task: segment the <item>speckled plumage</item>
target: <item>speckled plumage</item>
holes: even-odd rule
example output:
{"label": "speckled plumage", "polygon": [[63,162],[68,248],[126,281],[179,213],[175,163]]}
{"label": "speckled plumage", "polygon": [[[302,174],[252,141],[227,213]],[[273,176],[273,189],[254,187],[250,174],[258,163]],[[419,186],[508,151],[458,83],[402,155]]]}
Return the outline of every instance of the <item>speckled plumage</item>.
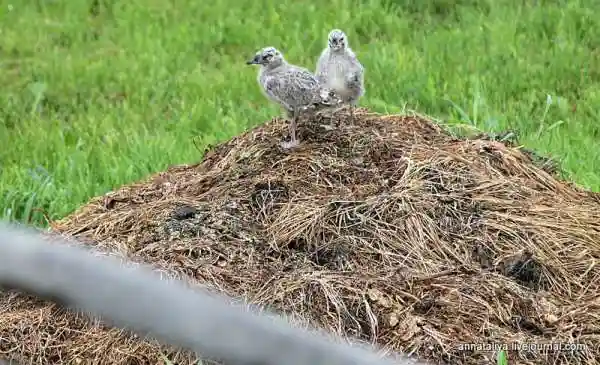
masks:
{"label": "speckled plumage", "polygon": [[360,98],[365,93],[364,82],[364,68],[348,44],[347,37],[343,31],[335,29],[329,33],[328,40],[328,47],[323,50],[318,60],[315,74],[321,85],[335,92],[341,98],[341,102],[355,106]]}
{"label": "speckled plumage", "polygon": [[257,64],[261,66],[258,75],[257,80],[267,98],[276,103],[282,106],[293,119],[290,125],[291,140],[289,144],[285,144],[285,148],[297,145],[297,141],[295,133],[296,129],[297,118],[301,112],[312,106],[327,105],[337,102],[337,98],[333,95],[323,88],[316,76],[306,69],[301,67],[290,64],[286,61],[281,53],[273,47],[266,47],[259,51],[252,60],[247,62],[249,64]]}

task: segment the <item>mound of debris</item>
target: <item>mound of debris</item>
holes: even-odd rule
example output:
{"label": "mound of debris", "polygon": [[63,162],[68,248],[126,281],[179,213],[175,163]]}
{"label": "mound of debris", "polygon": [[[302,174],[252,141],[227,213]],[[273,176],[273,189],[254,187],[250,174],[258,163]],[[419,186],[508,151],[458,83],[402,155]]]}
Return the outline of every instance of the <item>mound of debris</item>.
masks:
{"label": "mound of debris", "polygon": [[[493,363],[498,349],[506,346],[510,364],[599,364],[600,328],[600,196],[557,179],[538,165],[530,155],[509,144],[486,138],[457,138],[423,116],[383,116],[359,109],[352,118],[346,111],[312,118],[300,124],[300,147],[287,151],[280,148],[281,137],[287,133],[287,122],[276,119],[207,151],[201,164],[177,167],[96,199],[67,218],[52,225],[55,231],[139,262],[148,262],[175,275],[184,275],[226,293],[301,318],[343,336],[369,341],[437,363],[466,364]],[[0,298],[0,351],[34,363],[158,364],[163,353],[179,364],[193,363],[192,355],[144,341],[63,310],[52,304],[15,293]]]}

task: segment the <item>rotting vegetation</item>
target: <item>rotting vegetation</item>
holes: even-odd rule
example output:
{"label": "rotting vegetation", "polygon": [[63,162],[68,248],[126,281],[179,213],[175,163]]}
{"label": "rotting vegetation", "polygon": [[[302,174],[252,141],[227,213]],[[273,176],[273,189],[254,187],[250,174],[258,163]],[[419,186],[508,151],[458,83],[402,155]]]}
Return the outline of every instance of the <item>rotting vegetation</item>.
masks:
{"label": "rotting vegetation", "polygon": [[[492,363],[496,354],[485,348],[464,348],[460,344],[559,343],[573,342],[586,346],[575,351],[524,349],[508,352],[509,364],[600,364],[595,352],[600,344],[600,321],[597,316],[600,269],[595,265],[600,255],[600,196],[557,179],[517,147],[483,137],[458,139],[427,118],[414,115],[385,116],[358,109],[353,120],[346,111],[302,121],[299,131],[301,147],[287,152],[278,147],[288,125],[278,118],[207,151],[201,164],[177,167],[95,199],[72,215],[52,224],[54,231],[139,262],[148,262],[174,275],[182,275],[219,290],[306,320],[340,335],[370,341],[438,363],[467,364]],[[122,364],[159,363],[161,350],[178,364],[192,363],[191,355],[134,338],[25,295],[10,293],[0,298],[0,351],[37,363],[75,362]]]}

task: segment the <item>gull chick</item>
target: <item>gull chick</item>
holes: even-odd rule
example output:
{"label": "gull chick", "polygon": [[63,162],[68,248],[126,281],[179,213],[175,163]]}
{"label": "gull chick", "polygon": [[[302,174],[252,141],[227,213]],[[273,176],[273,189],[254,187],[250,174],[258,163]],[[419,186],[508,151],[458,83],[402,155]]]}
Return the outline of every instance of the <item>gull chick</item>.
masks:
{"label": "gull chick", "polygon": [[349,46],[348,39],[345,33],[338,29],[333,29],[328,36],[328,46],[322,52],[318,60],[316,70],[316,75],[320,83],[325,87],[331,90],[340,97],[342,103],[349,104],[353,107],[357,106],[358,99],[365,94],[364,81],[364,69],[362,65],[358,60],[355,54]]}
{"label": "gull chick", "polygon": [[300,114],[312,107],[327,106],[340,102],[335,93],[322,87],[316,76],[306,69],[288,63],[280,51],[273,47],[265,47],[256,53],[253,59],[246,62],[250,65],[260,65],[257,80],[263,92],[268,99],[282,106],[292,120],[290,124],[290,142],[283,142],[282,147],[287,148],[297,146],[299,142],[296,136],[297,121]]}

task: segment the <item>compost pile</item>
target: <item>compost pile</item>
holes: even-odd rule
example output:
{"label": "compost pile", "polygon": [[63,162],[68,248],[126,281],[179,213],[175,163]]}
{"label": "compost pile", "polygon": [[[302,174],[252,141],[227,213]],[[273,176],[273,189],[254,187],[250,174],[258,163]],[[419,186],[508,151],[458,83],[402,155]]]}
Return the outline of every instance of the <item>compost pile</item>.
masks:
{"label": "compost pile", "polygon": [[[347,111],[313,117],[300,123],[300,147],[285,151],[278,145],[287,132],[287,122],[277,118],[207,151],[201,164],[173,167],[146,180],[97,198],[67,218],[52,224],[54,231],[138,262],[147,262],[174,275],[184,275],[218,290],[305,320],[342,336],[368,341],[436,363],[467,364],[493,363],[499,345],[508,345],[509,364],[599,364],[600,321],[600,196],[561,180],[529,154],[511,144],[484,137],[456,137],[432,121],[417,115],[385,116],[358,109],[353,117]],[[0,352],[30,363],[160,364],[163,353],[177,364],[192,364],[193,355],[137,338],[23,294],[8,293],[0,298]]]}

